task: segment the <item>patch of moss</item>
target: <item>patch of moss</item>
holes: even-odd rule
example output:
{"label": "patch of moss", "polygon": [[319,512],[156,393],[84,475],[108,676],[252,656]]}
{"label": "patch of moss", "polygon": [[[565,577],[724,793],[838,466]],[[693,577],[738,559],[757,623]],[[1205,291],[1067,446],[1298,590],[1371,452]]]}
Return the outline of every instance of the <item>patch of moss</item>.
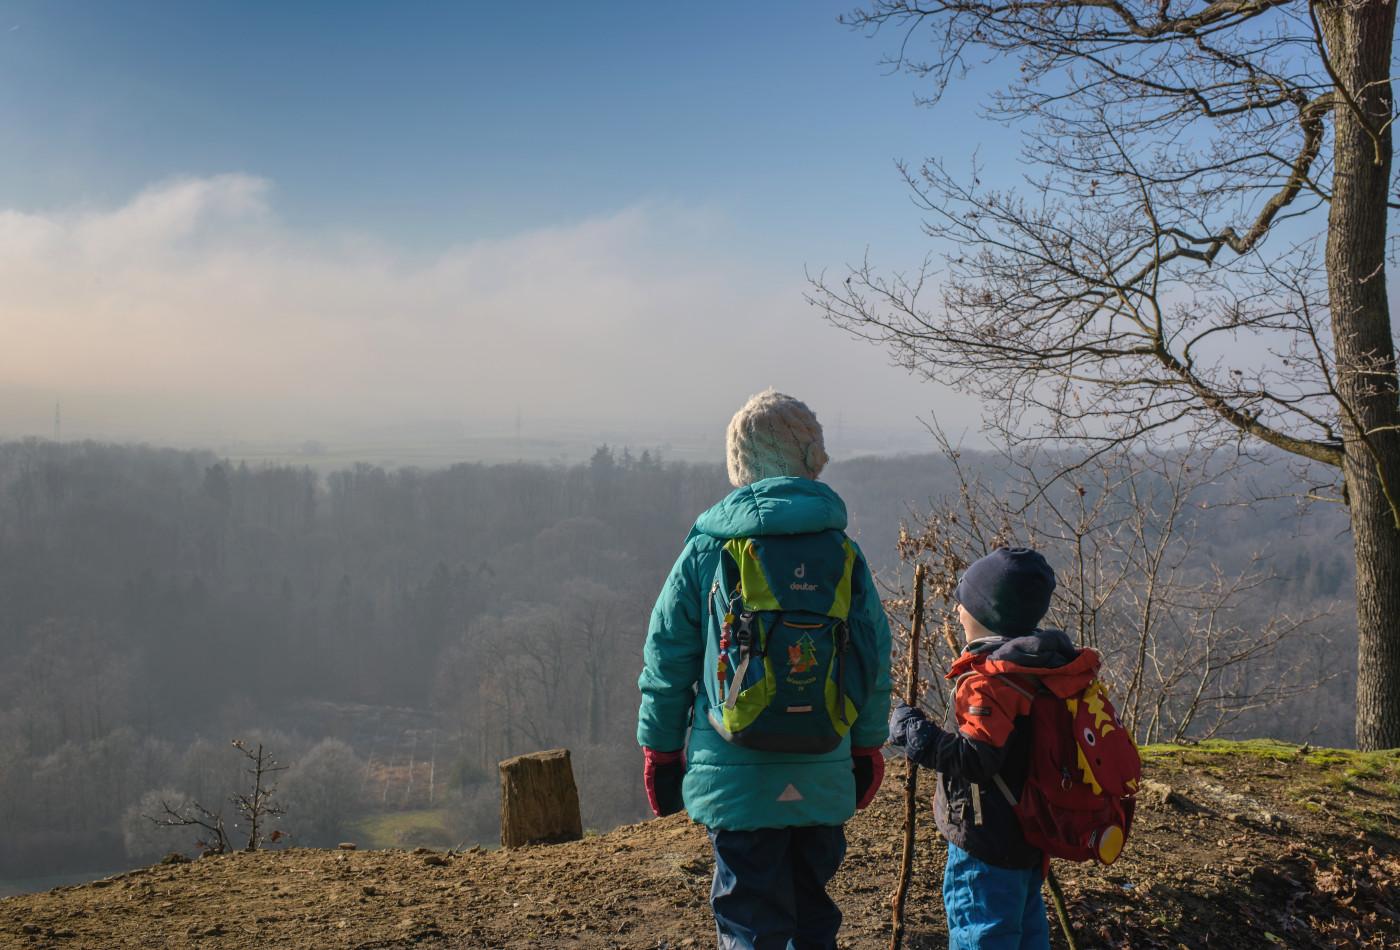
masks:
{"label": "patch of moss", "polygon": [[1291,763],[1302,762],[1318,768],[1342,767],[1348,778],[1382,778],[1391,773],[1400,774],[1400,750],[1365,752],[1347,749],[1313,748],[1271,739],[1253,739],[1239,740],[1207,739],[1194,745],[1154,744],[1141,747],[1140,751],[1147,760],[1175,759],[1184,763],[1208,767],[1213,759],[1223,756],[1244,757]]}
{"label": "patch of moss", "polygon": [[1360,786],[1350,779],[1346,773],[1328,773],[1319,780],[1322,786],[1342,792],[1359,790]]}
{"label": "patch of moss", "polygon": [[1214,757],[1225,755],[1236,756],[1251,756],[1257,758],[1281,761],[1293,761],[1297,759],[1300,746],[1271,739],[1225,740],[1221,739],[1208,739],[1189,746],[1162,743],[1143,746],[1139,749],[1146,758],[1173,758],[1199,762],[1204,764]]}
{"label": "patch of moss", "polygon": [[1378,777],[1391,770],[1400,770],[1400,750],[1388,750],[1372,752],[1362,752],[1355,750],[1319,749],[1308,755],[1307,760],[1310,764],[1321,765],[1340,765],[1355,771],[1358,775]]}
{"label": "patch of moss", "polygon": [[1372,812],[1360,809],[1346,808],[1341,810],[1341,815],[1350,823],[1373,835],[1395,839],[1395,827],[1393,823]]}
{"label": "patch of moss", "polygon": [[1218,754],[1246,756],[1277,761],[1290,761],[1297,757],[1300,746],[1271,739],[1226,740],[1212,739],[1203,741],[1198,747],[1203,751]]}
{"label": "patch of moss", "polygon": [[1140,755],[1145,758],[1159,758],[1174,757],[1180,755],[1185,747],[1167,743],[1158,743],[1154,744],[1142,745],[1138,747]]}

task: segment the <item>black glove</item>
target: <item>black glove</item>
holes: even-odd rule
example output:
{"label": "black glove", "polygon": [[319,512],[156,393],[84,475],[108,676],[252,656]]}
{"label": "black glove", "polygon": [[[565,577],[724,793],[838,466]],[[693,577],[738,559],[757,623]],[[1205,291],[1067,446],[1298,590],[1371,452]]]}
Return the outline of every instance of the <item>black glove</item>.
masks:
{"label": "black glove", "polygon": [[922,711],[905,703],[901,700],[896,700],[891,710],[889,729],[889,745],[905,756],[909,755],[910,730],[917,731],[920,725],[927,721]]}

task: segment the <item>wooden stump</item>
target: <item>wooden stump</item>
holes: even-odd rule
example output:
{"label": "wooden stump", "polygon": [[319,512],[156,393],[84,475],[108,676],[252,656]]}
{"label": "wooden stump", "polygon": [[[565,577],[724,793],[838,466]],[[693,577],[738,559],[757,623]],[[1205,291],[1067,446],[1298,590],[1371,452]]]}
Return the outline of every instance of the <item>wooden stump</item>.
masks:
{"label": "wooden stump", "polygon": [[513,757],[499,764],[501,783],[501,842],[503,847],[510,848],[532,843],[560,842],[581,839],[582,833],[579,801],[568,749],[557,749]]}

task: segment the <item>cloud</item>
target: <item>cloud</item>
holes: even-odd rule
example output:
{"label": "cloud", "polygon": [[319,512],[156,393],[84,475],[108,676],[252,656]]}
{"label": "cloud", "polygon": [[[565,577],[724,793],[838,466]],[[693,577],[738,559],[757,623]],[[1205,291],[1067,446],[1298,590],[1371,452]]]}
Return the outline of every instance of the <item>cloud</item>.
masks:
{"label": "cloud", "polygon": [[821,324],[801,300],[801,261],[778,270],[746,251],[733,223],[704,209],[654,203],[499,239],[468,242],[415,254],[363,234],[305,232],[278,220],[272,183],[243,174],[161,182],[114,209],[26,213],[0,210],[0,387],[52,395],[75,394],[133,415],[126,428],[150,436],[169,427],[254,437],[316,434],[332,427],[393,425],[401,421],[459,419],[466,425],[526,415],[613,425],[722,422],[745,395],[773,383],[859,416],[889,411],[878,400],[915,391],[876,353]]}

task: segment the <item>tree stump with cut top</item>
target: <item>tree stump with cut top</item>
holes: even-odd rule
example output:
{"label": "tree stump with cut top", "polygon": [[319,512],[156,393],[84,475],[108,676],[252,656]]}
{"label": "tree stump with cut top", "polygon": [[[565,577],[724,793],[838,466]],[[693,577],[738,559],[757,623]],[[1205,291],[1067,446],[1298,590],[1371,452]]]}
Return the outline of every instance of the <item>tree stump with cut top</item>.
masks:
{"label": "tree stump with cut top", "polygon": [[570,754],[567,749],[556,749],[517,756],[499,763],[501,782],[501,842],[503,847],[510,848],[533,843],[548,843],[577,840],[583,837],[578,793],[572,772]]}

